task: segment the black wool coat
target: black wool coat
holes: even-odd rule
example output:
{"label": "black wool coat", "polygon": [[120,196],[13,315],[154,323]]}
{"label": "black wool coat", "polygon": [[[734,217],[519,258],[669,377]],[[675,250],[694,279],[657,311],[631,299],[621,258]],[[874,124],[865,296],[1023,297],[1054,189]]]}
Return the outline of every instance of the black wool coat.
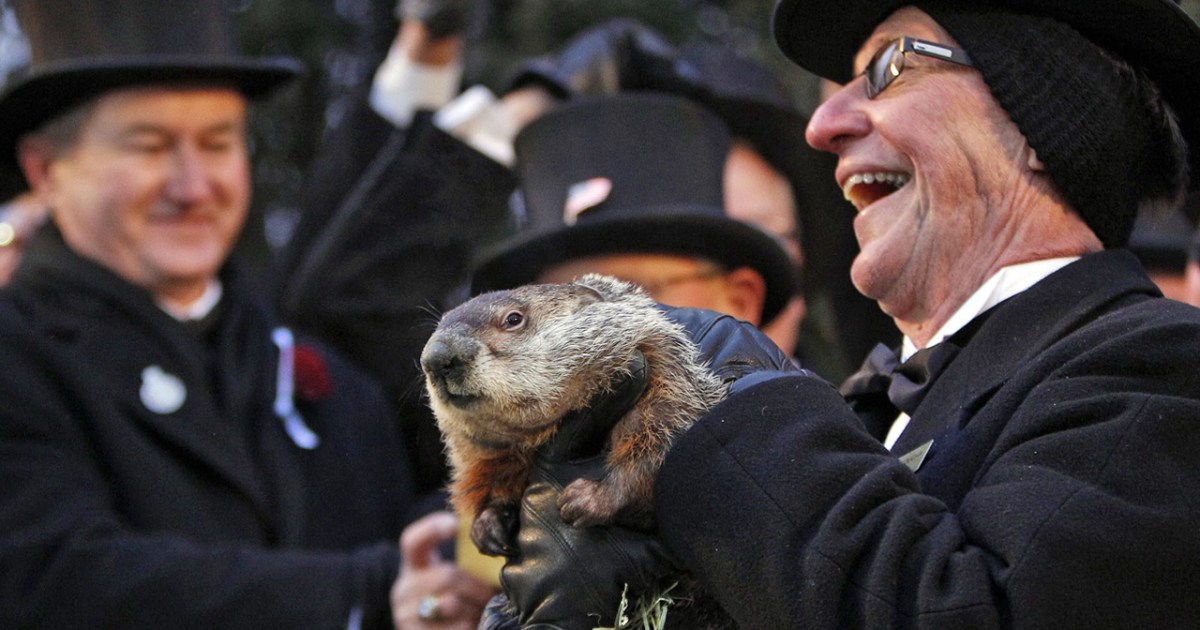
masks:
{"label": "black wool coat", "polygon": [[[868,432],[832,386],[810,377],[784,377],[764,382],[726,400],[680,439],[668,456],[656,488],[661,535],[745,628],[1195,628],[1200,621],[1200,320],[1200,310],[1162,298],[1130,253],[1108,251],[1084,257],[996,307],[933,386],[891,454]],[[915,473],[896,457],[932,439],[932,448]]]}
{"label": "black wool coat", "polygon": [[413,497],[407,458],[378,387],[326,350],[309,354],[305,377],[326,375],[294,397],[301,418],[322,440],[317,448],[305,451],[290,438],[274,408],[280,353],[271,339],[273,324],[231,268],[223,273],[224,293],[211,345],[160,310],[146,293],[69,251],[52,225],[38,234],[13,285],[0,293],[0,469],[0,627],[93,628],[345,628],[353,607],[363,611],[365,624],[390,627],[386,596],[398,569],[397,540]]}
{"label": "black wool coat", "polygon": [[291,326],[328,342],[379,380],[397,408],[397,419],[418,475],[418,491],[441,490],[450,478],[442,441],[424,395],[424,379],[418,359],[441,314],[466,299],[474,254],[509,231],[509,199],[516,185],[515,176],[506,168],[433,125],[430,112],[420,112],[409,129],[397,129],[373,111],[364,96],[326,139],[308,178],[302,216],[294,236],[281,255],[278,294],[279,310]]}

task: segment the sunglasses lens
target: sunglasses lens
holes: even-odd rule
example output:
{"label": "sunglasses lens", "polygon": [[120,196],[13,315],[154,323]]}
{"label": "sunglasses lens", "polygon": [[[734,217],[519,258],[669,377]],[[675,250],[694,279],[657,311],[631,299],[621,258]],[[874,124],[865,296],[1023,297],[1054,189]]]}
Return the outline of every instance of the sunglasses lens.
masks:
{"label": "sunglasses lens", "polygon": [[866,86],[868,98],[873,98],[887,87],[902,72],[904,65],[904,55],[901,49],[899,40],[895,40],[880,48],[872,58],[866,70]]}

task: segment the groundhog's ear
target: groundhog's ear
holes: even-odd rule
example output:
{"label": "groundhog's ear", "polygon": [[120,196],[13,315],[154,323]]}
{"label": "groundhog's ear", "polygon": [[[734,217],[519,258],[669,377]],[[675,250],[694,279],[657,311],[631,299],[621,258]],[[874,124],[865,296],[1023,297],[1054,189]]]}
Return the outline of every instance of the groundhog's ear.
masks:
{"label": "groundhog's ear", "polygon": [[608,301],[608,297],[598,289],[594,287],[578,283],[575,283],[579,293],[589,298],[595,298],[589,301],[588,303]]}
{"label": "groundhog's ear", "polygon": [[620,288],[624,283],[617,279],[609,276],[592,273],[583,276],[575,280],[573,284],[583,290],[594,294],[598,301],[609,301],[622,293]]}

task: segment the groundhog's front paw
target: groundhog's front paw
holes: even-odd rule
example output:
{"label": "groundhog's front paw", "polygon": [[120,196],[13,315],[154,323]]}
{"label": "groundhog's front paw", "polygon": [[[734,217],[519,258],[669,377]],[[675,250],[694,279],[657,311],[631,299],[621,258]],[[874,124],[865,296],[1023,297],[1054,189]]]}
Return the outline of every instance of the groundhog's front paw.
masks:
{"label": "groundhog's front paw", "polygon": [[515,506],[489,506],[480,512],[473,521],[470,534],[472,541],[483,554],[494,556],[514,556],[517,548],[516,539],[518,524],[518,518]]}
{"label": "groundhog's front paw", "polygon": [[612,489],[601,482],[582,478],[574,481],[564,488],[559,497],[558,504],[561,519],[571,526],[579,528],[611,523],[619,507]]}

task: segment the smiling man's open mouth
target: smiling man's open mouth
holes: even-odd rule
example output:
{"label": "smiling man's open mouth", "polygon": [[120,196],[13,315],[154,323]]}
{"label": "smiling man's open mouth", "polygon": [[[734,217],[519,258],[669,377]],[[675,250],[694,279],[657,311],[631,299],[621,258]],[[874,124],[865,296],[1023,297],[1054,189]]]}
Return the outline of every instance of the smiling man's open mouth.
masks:
{"label": "smiling man's open mouth", "polygon": [[911,174],[900,172],[876,172],[872,173],[857,173],[849,177],[843,185],[843,196],[854,205],[860,211],[874,202],[894,192],[908,183],[912,178]]}

